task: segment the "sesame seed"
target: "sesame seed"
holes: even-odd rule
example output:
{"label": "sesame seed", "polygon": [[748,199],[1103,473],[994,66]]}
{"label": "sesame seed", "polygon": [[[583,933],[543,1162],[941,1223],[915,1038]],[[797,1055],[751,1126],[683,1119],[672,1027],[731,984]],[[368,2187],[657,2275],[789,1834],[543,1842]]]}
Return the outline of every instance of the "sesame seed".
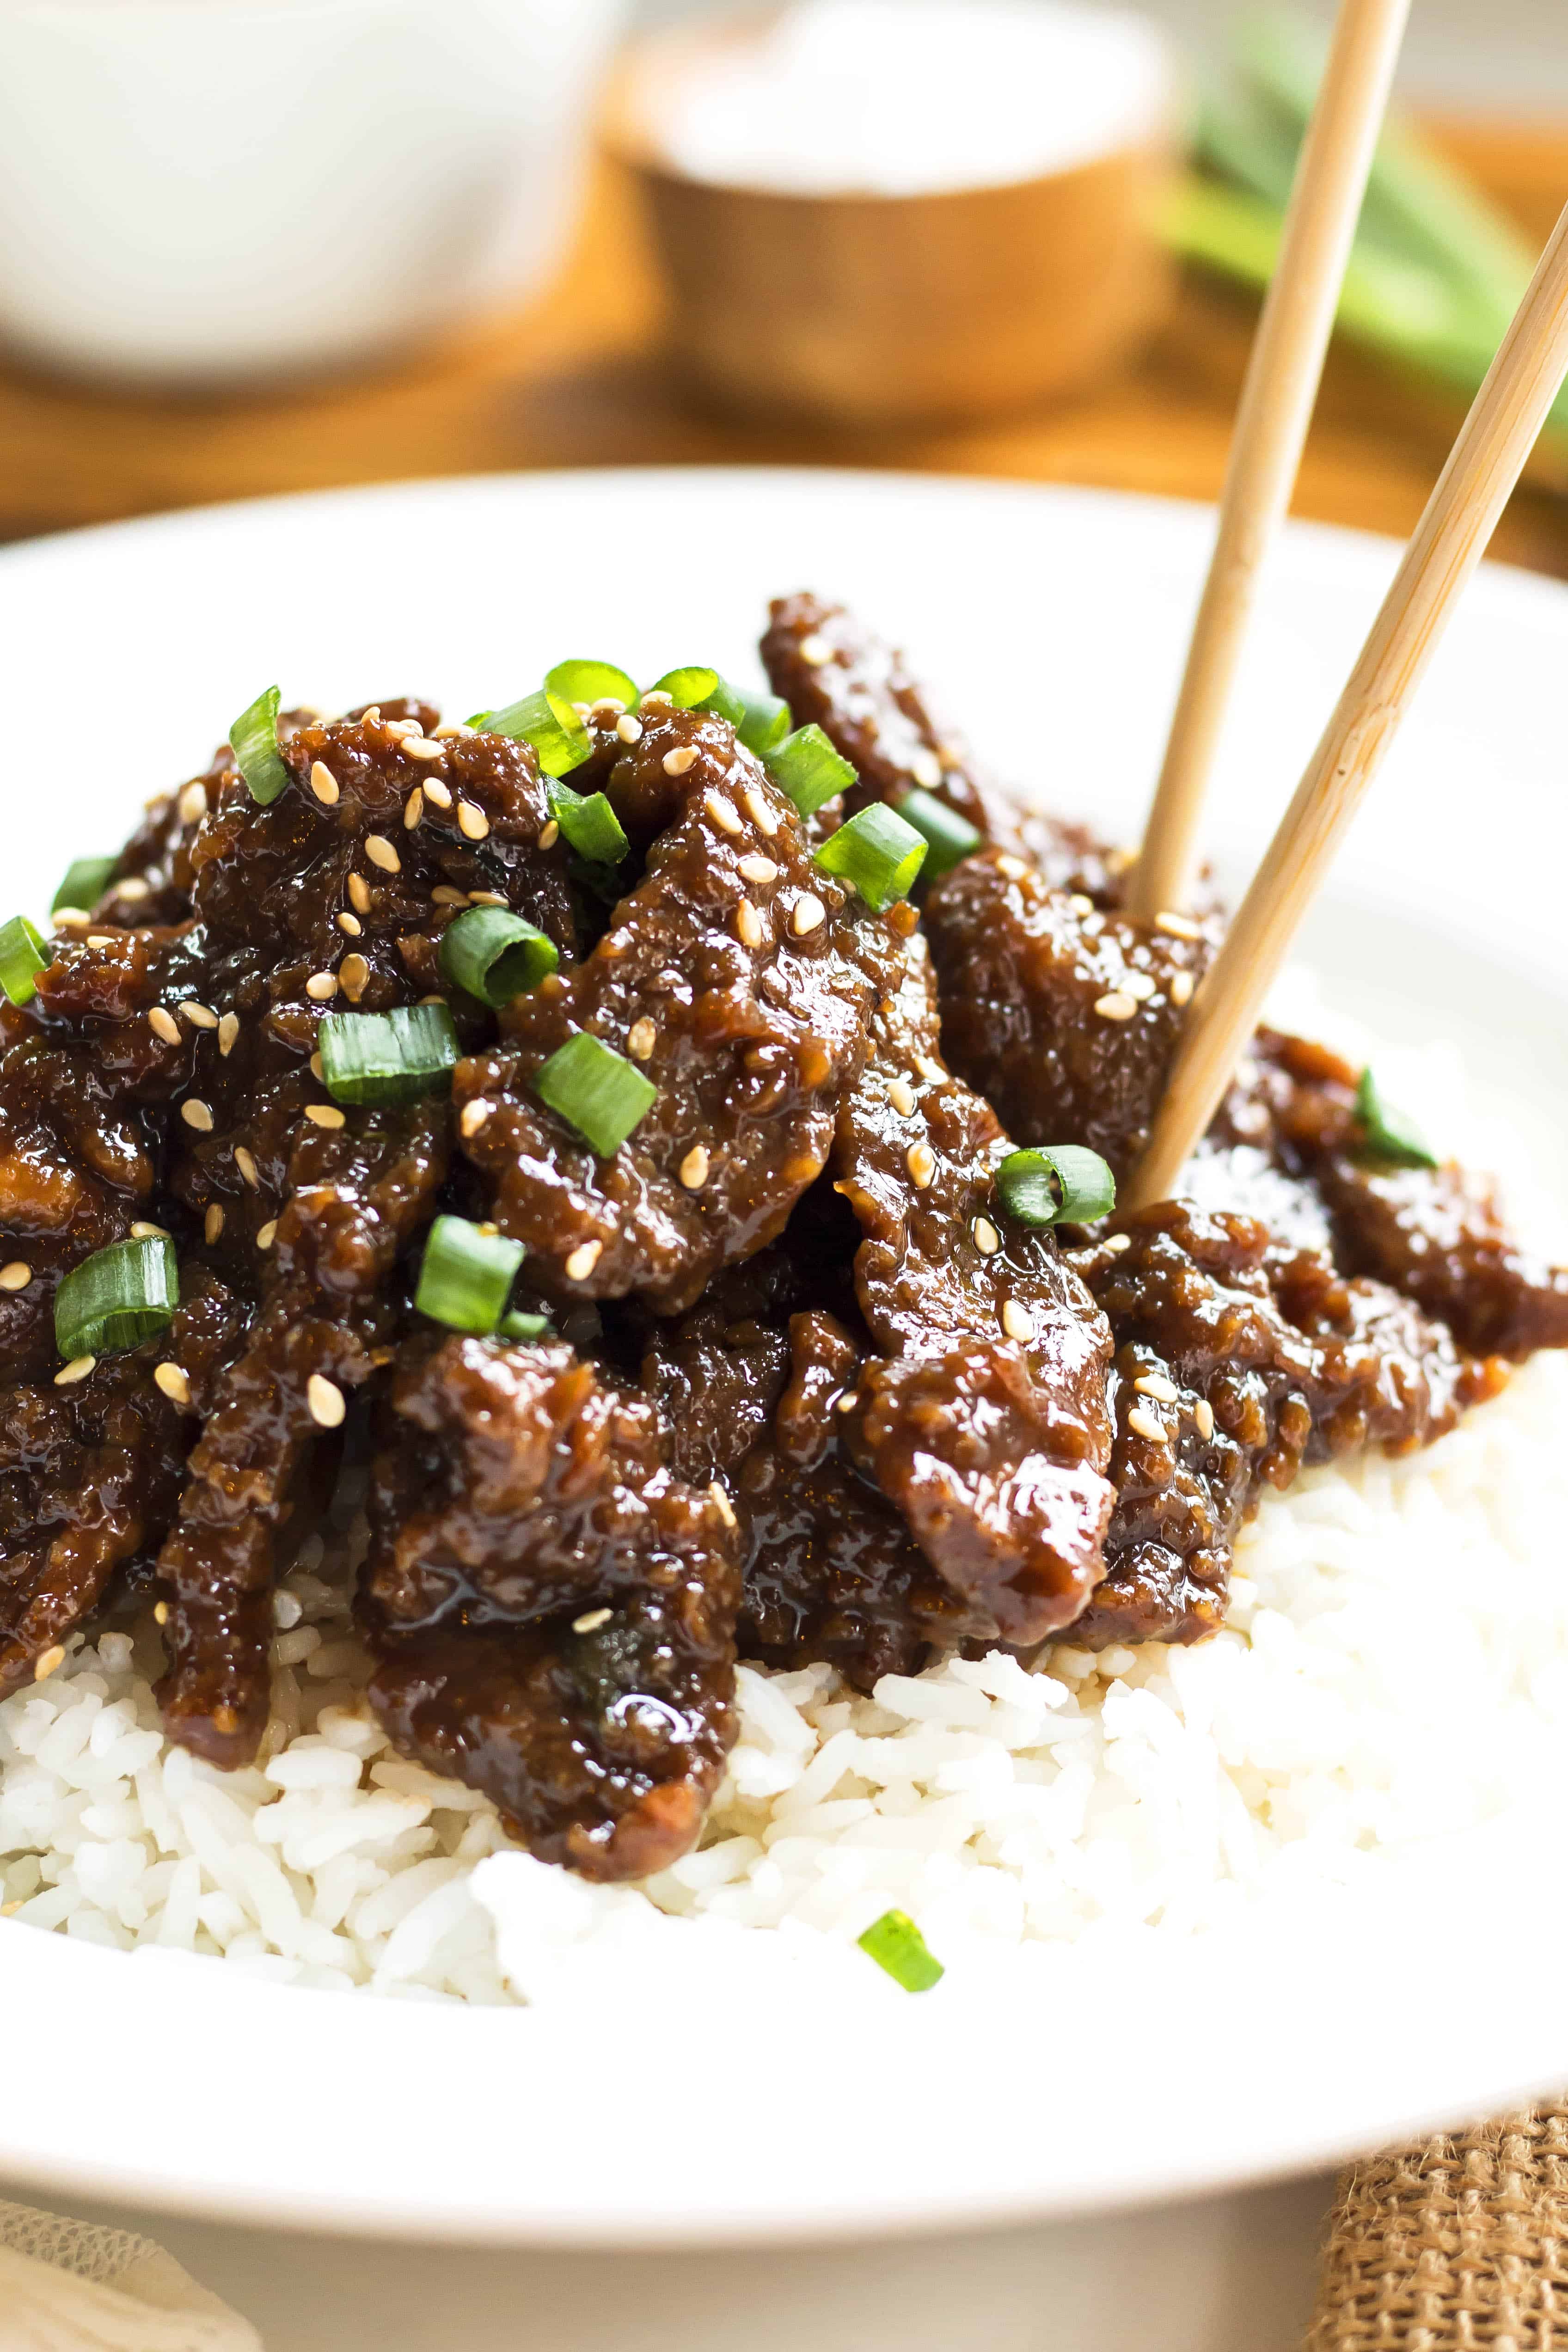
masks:
{"label": "sesame seed", "polygon": [[214,1126],[213,1115],[209,1107],[198,1098],[191,1097],[181,1104],[181,1116],[185,1124],[200,1133],[211,1132]]}
{"label": "sesame seed", "polygon": [[764,886],[775,880],[781,869],[775,862],[764,856],[752,855],[739,860],[738,872],[751,885]]}
{"label": "sesame seed", "polygon": [[779,821],[761,789],[753,784],[746,787],[742,795],[748,814],[759,830],[765,837],[773,838],[779,831]]}
{"label": "sesame seed", "polygon": [[258,1188],[259,1181],[258,1165],[252,1153],[246,1146],[239,1145],[235,1148],[233,1157],[244,1181],[252,1188]]}
{"label": "sesame seed", "polygon": [[742,830],[742,822],[733,806],[726,798],[710,790],[705,795],[704,805],[710,818],[722,831],[731,835],[739,835]]}
{"label": "sesame seed", "polygon": [[315,1050],[310,1056],[309,1065],[311,1074],[319,1083],[324,1082],[324,1066],[320,1050]]}
{"label": "sesame seed", "polygon": [[1086,916],[1093,913],[1095,909],[1092,898],[1082,893],[1076,893],[1069,896],[1068,902],[1069,910],[1079,916]]}
{"label": "sesame seed", "polygon": [[306,1107],[304,1116],[309,1121],[324,1129],[334,1130],[342,1129],[345,1124],[345,1113],[336,1106],[313,1104]]}
{"label": "sesame seed", "polygon": [[187,1405],[190,1401],[190,1388],[187,1375],[180,1366],[171,1361],[163,1361],[154,1368],[153,1378],[156,1386],[166,1397],[178,1405]]}
{"label": "sesame seed", "polygon": [[476,906],[489,906],[504,907],[509,903],[502,894],[486,890],[477,890],[467,893],[468,904]]}
{"label": "sesame seed", "polygon": [[597,1239],[591,1239],[582,1244],[570,1254],[564,1263],[564,1270],[569,1279],[584,1281],[593,1272],[603,1251],[603,1243]]}
{"label": "sesame seed", "polygon": [[706,1182],[710,1171],[710,1154],[706,1146],[697,1143],[685,1156],[679,1165],[679,1173],[680,1183],[689,1190],[698,1190]]}
{"label": "sesame seed", "polygon": [[459,1118],[460,1133],[466,1138],[474,1136],[493,1113],[495,1106],[488,1100],[476,1099],[465,1104]]}
{"label": "sesame seed", "polygon": [[167,1229],[158,1224],[143,1221],[136,1221],[130,1225],[130,1237],[136,1239],[166,1237]]}
{"label": "sesame seed", "polygon": [[416,786],[410,793],[405,805],[403,822],[405,829],[411,831],[417,827],[423,816],[425,794],[421,786]]}
{"label": "sesame seed", "polygon": [[363,954],[352,953],[344,958],[340,969],[339,977],[344,993],[352,1003],[358,1003],[371,976],[371,967]]}
{"label": "sesame seed", "polygon": [[638,1019],[631,1027],[626,1039],[628,1054],[637,1060],[646,1061],[652,1055],[657,1041],[658,1031],[652,1020],[645,1016]]}
{"label": "sesame seed", "polygon": [[[361,715],[360,725],[365,728],[381,724],[381,709],[379,705],[373,705],[365,708]],[[392,722],[399,725],[403,722]]]}
{"label": "sesame seed", "polygon": [[16,1260],[8,1263],[0,1268],[0,1290],[16,1293],[25,1289],[32,1280],[32,1268],[26,1261]]}
{"label": "sesame seed", "polygon": [[56,1644],[42,1654],[36,1662],[34,1671],[35,1681],[43,1681],[53,1675],[65,1663],[67,1654],[63,1645]]}
{"label": "sesame seed", "polygon": [[366,836],[364,844],[365,852],[373,864],[385,872],[396,873],[401,871],[401,859],[398,852],[391,841],[380,834],[371,834]]}
{"label": "sesame seed", "polygon": [[337,1384],[320,1373],[312,1373],[307,1383],[307,1402],[311,1417],[323,1428],[335,1428],[342,1423],[346,1410],[343,1393]]}
{"label": "sesame seed", "polygon": [[443,811],[448,811],[452,805],[452,793],[445,782],[435,777],[426,777],[422,787],[425,799]]}
{"label": "sesame seed", "polygon": [[1179,971],[1173,975],[1169,984],[1169,993],[1172,1003],[1179,1008],[1184,1007],[1192,1000],[1194,985],[1194,976],[1190,971]]}
{"label": "sesame seed", "polygon": [[305,984],[306,994],[315,1002],[328,1002],[338,992],[339,980],[336,974],[324,971],[310,974]]}
{"label": "sesame seed", "polygon": [[439,760],[445,757],[445,746],[440,742],[416,733],[412,736],[405,736],[402,747],[404,757],[424,761]]}
{"label": "sesame seed", "polygon": [[401,743],[407,736],[417,736],[420,732],[418,722],[405,719],[384,721],[384,731],[396,742]]}
{"label": "sesame seed", "polygon": [[1036,1337],[1035,1321],[1029,1310],[1016,1298],[1008,1298],[1004,1302],[1001,1311],[1002,1326],[1007,1336],[1016,1341],[1026,1344]]}
{"label": "sesame seed", "polygon": [[791,917],[791,927],[796,937],[805,937],[820,926],[826,919],[826,909],[821,900],[810,893],[805,893],[795,901]]}
{"label": "sesame seed", "polygon": [[809,667],[822,667],[833,658],[833,649],[828,640],[820,634],[812,634],[802,639],[797,648],[799,658]]}
{"label": "sesame seed", "polygon": [[855,1411],[858,1400],[856,1392],[852,1390],[841,1395],[835,1403],[834,1410],[840,1414],[847,1414]]}
{"label": "sesame seed", "polygon": [[1156,992],[1156,983],[1152,975],[1143,971],[1135,969],[1128,971],[1121,983],[1121,992],[1131,996],[1138,1002],[1147,1002]]}
{"label": "sesame seed", "polygon": [[336,919],[337,926],[345,935],[357,938],[363,935],[363,925],[358,917],[345,910],[339,913]]}
{"label": "sesame seed", "polygon": [[371,911],[372,895],[370,887],[364,877],[357,873],[350,873],[347,883],[347,891],[353,908],[362,916]]}
{"label": "sesame seed", "polygon": [[1193,1419],[1199,1434],[1205,1442],[1213,1438],[1215,1432],[1215,1418],[1212,1407],[1206,1400],[1200,1398],[1194,1403],[1193,1409]]}
{"label": "sesame seed", "polygon": [[180,1003],[179,1012],[189,1024],[200,1029],[208,1030],[216,1029],[218,1018],[216,1013],[197,1000],[186,999]]}
{"label": "sesame seed", "polygon": [[217,1034],[220,1055],[226,1058],[232,1049],[239,1032],[239,1017],[231,1011],[222,1015],[218,1023]]}
{"label": "sesame seed", "polygon": [[475,803],[463,799],[458,803],[458,818],[459,829],[468,839],[478,841],[487,837],[490,830],[489,820],[481,808]]}
{"label": "sesame seed", "polygon": [[225,1222],[225,1212],[221,1205],[214,1203],[206,1210],[204,1223],[204,1236],[208,1244],[216,1243],[222,1234]]}
{"label": "sesame seed", "polygon": [[1160,1421],[1141,1406],[1131,1408],[1127,1416],[1128,1429],[1152,1442],[1159,1443],[1163,1441],[1166,1433]]}
{"label": "sesame seed", "polygon": [[642,722],[631,713],[626,713],[616,721],[615,733],[623,743],[632,745],[639,740],[643,732]]}
{"label": "sesame seed", "polygon": [[1137,999],[1123,991],[1111,991],[1096,1000],[1093,1008],[1096,1013],[1103,1018],[1119,1022],[1131,1019],[1137,1012]]}
{"label": "sesame seed", "polygon": [[931,1184],[936,1170],[935,1155],[929,1144],[921,1140],[910,1145],[906,1153],[906,1164],[910,1174],[917,1189],[926,1189]]}
{"label": "sesame seed", "polygon": [[1026,877],[1030,870],[1026,862],[1011,854],[998,855],[994,862],[997,870],[1010,880],[1020,880]]}
{"label": "sesame seed", "polygon": [[322,805],[329,807],[336,805],[340,798],[340,787],[337,780],[325,763],[318,760],[313,762],[310,771],[309,782],[312,793]]}
{"label": "sesame seed", "polygon": [[167,1603],[161,1601],[155,1604],[153,1612],[154,1622],[161,1627],[167,1623],[170,1613]]}
{"label": "sesame seed", "polygon": [[86,1354],[70,1360],[55,1375],[54,1384],[59,1386],[74,1385],[86,1379],[95,1367],[97,1358],[90,1354]]}
{"label": "sesame seed", "polygon": [[942,765],[935,753],[929,750],[921,750],[910,761],[910,771],[917,785],[928,790],[933,790],[940,786],[942,780]]}
{"label": "sesame seed", "polygon": [[172,1014],[163,1006],[155,1006],[150,1009],[148,1015],[149,1024],[156,1036],[167,1044],[177,1045],[180,1041],[180,1031]]}
{"label": "sesame seed", "polygon": [[178,804],[178,814],[183,824],[188,826],[199,823],[207,813],[207,797],[205,785],[198,782],[194,782],[182,790]]}
{"label": "sesame seed", "polygon": [[559,838],[561,829],[558,823],[552,816],[541,830],[538,846],[544,851],[554,846]]}
{"label": "sesame seed", "polygon": [[916,1108],[916,1100],[913,1091],[906,1078],[899,1077],[893,1080],[889,1088],[889,1098],[898,1113],[906,1117],[912,1115]]}
{"label": "sesame seed", "polygon": [[674,748],[664,755],[662,764],[665,772],[671,777],[678,777],[686,773],[697,763],[698,752],[696,746],[683,745]]}
{"label": "sesame seed", "polygon": [[728,1529],[733,1530],[737,1526],[738,1522],[728,1495],[721,1482],[716,1479],[709,1485],[708,1493],[722,1522]]}
{"label": "sesame seed", "polygon": [[89,934],[85,942],[89,948],[99,951],[114,946],[117,942],[117,935],[109,933],[98,932]]}
{"label": "sesame seed", "polygon": [[1196,941],[1202,937],[1201,927],[1187,917],[1170,910],[1161,910],[1154,918],[1155,928],[1170,936],[1185,940]]}
{"label": "sesame seed", "polygon": [[593,1633],[610,1621],[614,1613],[610,1607],[605,1606],[588,1611],[573,1621],[571,1630],[577,1634],[584,1635]]}
{"label": "sesame seed", "polygon": [[85,923],[90,919],[89,912],[85,909],[65,906],[53,908],[53,921],[56,929]]}
{"label": "sesame seed", "polygon": [[256,1237],[256,1244],[258,1250],[264,1252],[270,1250],[275,1239],[277,1229],[277,1220],[271,1220],[258,1229]]}
{"label": "sesame seed", "polygon": [[1179,1401],[1180,1391],[1164,1376],[1155,1373],[1148,1373],[1134,1379],[1133,1387],[1138,1392],[1162,1402],[1173,1403]]}
{"label": "sesame seed", "polygon": [[110,885],[110,894],[135,903],[151,896],[151,885],[142,877],[132,877]]}
{"label": "sesame seed", "polygon": [[1118,1234],[1107,1237],[1103,1244],[1104,1248],[1111,1254],[1120,1255],[1131,1248],[1132,1244],[1132,1236],[1125,1234]]}
{"label": "sesame seed", "polygon": [[673,697],[668,691],[660,689],[649,689],[639,698],[643,708],[665,708],[673,706]]}
{"label": "sesame seed", "polygon": [[764,935],[763,923],[758,911],[749,899],[743,898],[738,902],[735,911],[735,926],[737,934],[743,945],[753,950],[762,946]]}
{"label": "sesame seed", "polygon": [[945,1083],[949,1075],[942,1064],[932,1056],[918,1051],[915,1056],[916,1063],[921,1076],[930,1085],[940,1085]]}
{"label": "sesame seed", "polygon": [[453,907],[467,906],[468,894],[449,885],[443,884],[435,887],[430,893],[432,903],[436,905]]}
{"label": "sesame seed", "polygon": [[975,1243],[983,1256],[990,1256],[998,1253],[1002,1245],[1000,1234],[993,1223],[984,1216],[977,1216],[971,1230]]}

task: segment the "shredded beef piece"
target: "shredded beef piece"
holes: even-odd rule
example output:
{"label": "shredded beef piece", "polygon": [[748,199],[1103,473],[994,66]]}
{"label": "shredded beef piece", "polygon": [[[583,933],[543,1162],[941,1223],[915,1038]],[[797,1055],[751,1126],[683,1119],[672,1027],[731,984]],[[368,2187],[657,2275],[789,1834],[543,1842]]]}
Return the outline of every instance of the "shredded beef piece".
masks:
{"label": "shredded beef piece", "polygon": [[1110,1337],[1103,1318],[1048,1234],[1005,1230],[997,1219],[993,1171],[1013,1147],[989,1106],[950,1073],[941,1057],[934,982],[911,908],[893,909],[888,937],[903,939],[873,1024],[871,1056],[840,1118],[833,1167],[864,1235],[856,1260],[857,1295],[878,1354],[862,1373],[849,1444],[857,1460],[897,1507],[933,1565],[972,1612],[984,1612],[1005,1640],[1036,1641],[1078,1615],[1101,1571],[1100,1545],[1114,1497],[1104,1475],[1111,1438],[1104,1395]]}
{"label": "shredded beef piece", "polygon": [[1383,1284],[1342,1276],[1323,1254],[1281,1246],[1258,1220],[1172,1201],[1115,1221],[1118,1232],[1073,1258],[1110,1319],[1117,1348],[1111,1381],[1117,1433],[1110,1469],[1118,1497],[1106,1542],[1107,1578],[1067,1638],[1089,1649],[1152,1639],[1190,1643],[1215,1630],[1223,1618],[1234,1538],[1266,1486],[1286,1488],[1302,1467],[1372,1444],[1398,1454],[1430,1443],[1452,1427],[1461,1409],[1501,1386],[1501,1367],[1462,1355],[1447,1331]]}
{"label": "shredded beef piece", "polygon": [[1052,889],[1032,866],[1006,852],[987,851],[964,861],[933,887],[926,906],[926,923],[940,982],[944,1046],[956,1070],[990,1101],[1021,1144],[1084,1146],[1100,1153],[1122,1179],[1143,1150],[1186,1017],[1185,1005],[1218,943],[1218,923],[1207,919],[1193,940],[1124,916],[1100,913],[1083,897]]}
{"label": "shredded beef piece", "polygon": [[[540,1280],[564,1297],[642,1295],[660,1313],[683,1310],[721,1267],[758,1250],[777,1234],[827,1157],[837,1104],[864,1061],[872,984],[862,967],[862,936],[873,924],[846,887],[816,870],[796,814],[723,721],[695,712],[652,713],[626,762],[669,782],[666,762],[676,758],[684,808],[653,845],[645,879],[616,908],[609,931],[574,971],[554,974],[505,1009],[500,1046],[459,1066],[456,1103],[490,1107],[463,1148],[496,1188],[492,1214],[503,1232],[526,1244]],[[658,1090],[656,1102],[614,1156],[603,1160],[531,1091],[544,1060],[578,1032],[589,1032],[640,1067]]]}
{"label": "shredded beef piece", "polygon": [[616,1392],[563,1345],[510,1349],[490,1341],[455,1339],[405,1353],[372,1490],[373,1544],[363,1594],[380,1656],[371,1697],[401,1750],[486,1792],[533,1853],[602,1881],[640,1876],[672,1863],[694,1843],[736,1731],[733,1706],[734,1625],[740,1590],[733,1515],[721,1496],[697,1491],[668,1469],[659,1412],[647,1399]]}

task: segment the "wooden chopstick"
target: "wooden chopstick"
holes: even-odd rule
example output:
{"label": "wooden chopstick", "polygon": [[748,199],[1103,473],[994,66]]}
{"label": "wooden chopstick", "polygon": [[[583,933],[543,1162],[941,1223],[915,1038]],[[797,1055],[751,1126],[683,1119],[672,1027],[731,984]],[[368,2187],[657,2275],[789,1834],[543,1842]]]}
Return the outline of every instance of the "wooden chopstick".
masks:
{"label": "wooden chopstick", "polygon": [[1137,1207],[1170,1195],[1192,1150],[1209,1124],[1302,919],[1391,743],[1406,707],[1482,554],[1568,371],[1568,215],[1565,210],[1461,431],[1332,717],[1194,1004],[1147,1150],[1122,1194],[1122,1206]]}
{"label": "wooden chopstick", "polygon": [[1278,264],[1256,333],[1234,430],[1214,551],[1140,860],[1129,879],[1128,911],[1146,919],[1186,903],[1201,814],[1263,560],[1288,507],[1312,414],[1342,283],[1411,0],[1342,0],[1325,73],[1294,177]]}

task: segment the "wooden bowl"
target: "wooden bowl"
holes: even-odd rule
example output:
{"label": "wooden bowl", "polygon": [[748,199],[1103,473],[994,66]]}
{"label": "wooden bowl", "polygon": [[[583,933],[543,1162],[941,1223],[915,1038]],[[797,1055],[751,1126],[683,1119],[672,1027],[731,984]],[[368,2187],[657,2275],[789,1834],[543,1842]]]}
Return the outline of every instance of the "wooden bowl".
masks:
{"label": "wooden bowl", "polygon": [[683,373],[728,409],[802,416],[859,427],[978,419],[1068,394],[1110,368],[1155,328],[1168,304],[1173,276],[1150,226],[1173,156],[1164,131],[1067,169],[1021,182],[912,195],[778,193],[689,177],[659,147],[658,125],[677,83],[724,44],[756,37],[757,20],[647,38],[625,56],[610,92],[605,141],[639,184],[669,289],[671,358]]}

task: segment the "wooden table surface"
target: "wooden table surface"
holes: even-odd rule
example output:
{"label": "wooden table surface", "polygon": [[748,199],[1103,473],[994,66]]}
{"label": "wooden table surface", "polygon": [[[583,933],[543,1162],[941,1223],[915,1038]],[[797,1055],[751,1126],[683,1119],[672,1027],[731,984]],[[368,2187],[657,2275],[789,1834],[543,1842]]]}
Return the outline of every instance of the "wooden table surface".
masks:
{"label": "wooden table surface", "polygon": [[[1203,499],[1216,496],[1253,318],[1249,305],[1213,284],[1188,279],[1170,324],[1142,358],[1089,396],[995,425],[862,441],[705,415],[681,391],[660,359],[658,288],[627,190],[606,168],[594,187],[573,261],[551,293],[521,316],[430,345],[405,362],[253,396],[174,400],[93,391],[16,369],[0,371],[0,539],[241,496],[451,472],[645,462],[773,462],[868,464],[1101,485]],[[1456,406],[1343,350],[1334,352],[1298,489],[1296,512],[1405,535],[1414,524],[1458,421]],[[1568,126],[1437,125],[1452,149],[1543,240],[1568,190]],[[1568,576],[1568,493],[1537,483],[1521,490],[1500,529],[1493,552],[1513,562]]]}

